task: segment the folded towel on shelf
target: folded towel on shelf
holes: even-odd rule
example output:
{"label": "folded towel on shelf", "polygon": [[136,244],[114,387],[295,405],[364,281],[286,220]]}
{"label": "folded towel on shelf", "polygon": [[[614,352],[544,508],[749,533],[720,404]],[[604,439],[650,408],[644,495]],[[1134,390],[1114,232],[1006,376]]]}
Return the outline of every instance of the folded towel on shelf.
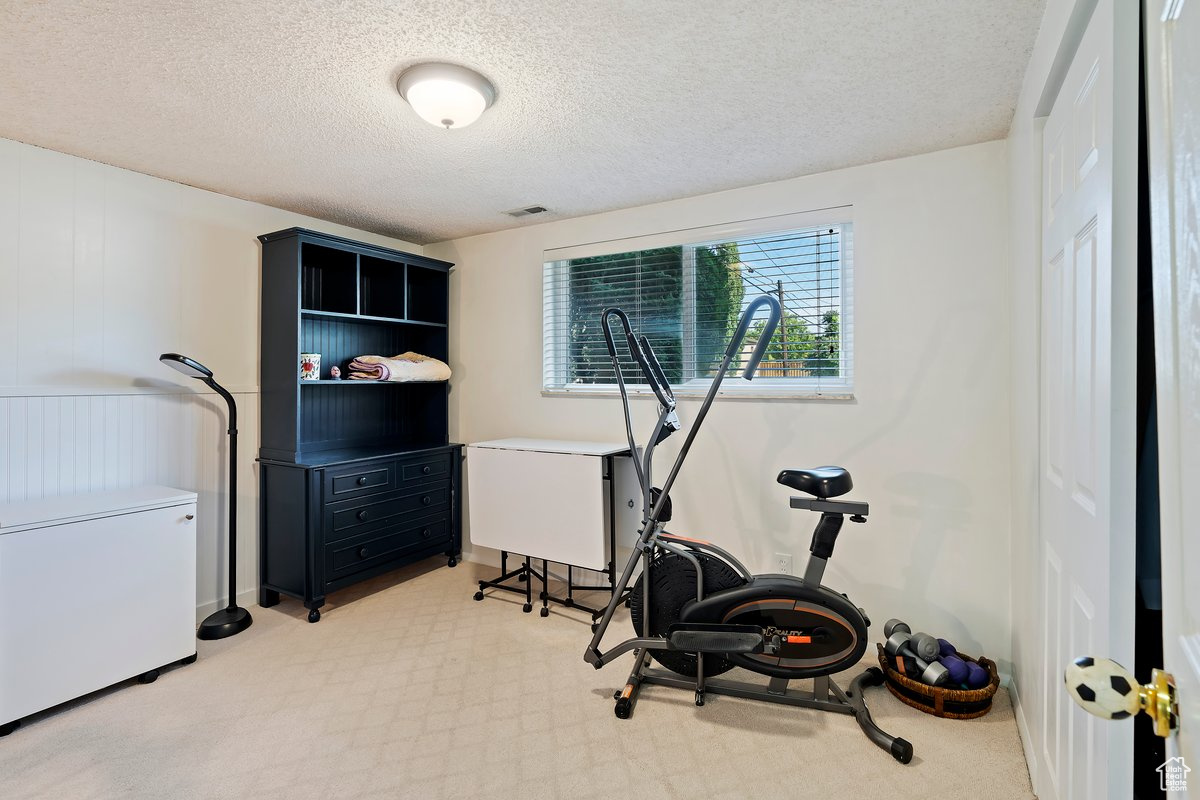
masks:
{"label": "folded towel on shelf", "polygon": [[349,379],[354,380],[362,380],[408,382],[418,381],[425,382],[447,381],[451,376],[451,371],[447,364],[437,359],[409,351],[389,358],[375,355],[361,355],[352,360],[349,365]]}

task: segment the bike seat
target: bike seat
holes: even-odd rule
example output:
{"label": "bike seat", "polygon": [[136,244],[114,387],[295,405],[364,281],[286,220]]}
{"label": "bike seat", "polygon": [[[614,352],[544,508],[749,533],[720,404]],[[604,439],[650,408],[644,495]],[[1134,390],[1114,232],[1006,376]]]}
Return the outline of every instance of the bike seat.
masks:
{"label": "bike seat", "polygon": [[782,470],[777,479],[778,483],[819,498],[829,498],[847,494],[853,487],[852,479],[848,471],[840,467],[826,466],[805,470]]}

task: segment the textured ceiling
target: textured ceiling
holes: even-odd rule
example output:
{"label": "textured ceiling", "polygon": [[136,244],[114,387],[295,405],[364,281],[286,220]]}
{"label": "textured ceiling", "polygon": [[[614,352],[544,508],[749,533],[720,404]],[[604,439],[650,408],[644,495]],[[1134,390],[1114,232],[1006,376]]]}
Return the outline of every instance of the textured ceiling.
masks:
{"label": "textured ceiling", "polygon": [[[144,0],[27,2],[0,0],[0,136],[421,243],[720,190],[999,138],[1006,135],[1044,0],[658,0],[654,2],[578,0],[304,0]],[[427,59],[470,65],[494,81],[496,104],[472,127],[446,132],[421,121],[393,89],[401,69]],[[551,212],[517,221],[500,212],[529,204],[544,204]]]}

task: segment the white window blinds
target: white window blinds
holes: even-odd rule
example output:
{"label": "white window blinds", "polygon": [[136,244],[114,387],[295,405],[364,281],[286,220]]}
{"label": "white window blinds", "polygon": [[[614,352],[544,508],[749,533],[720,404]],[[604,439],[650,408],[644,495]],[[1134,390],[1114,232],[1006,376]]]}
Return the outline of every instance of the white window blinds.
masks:
{"label": "white window blinds", "polygon": [[[721,391],[789,395],[846,395],[852,391],[851,225],[845,223],[722,239],[545,261],[544,266],[544,387],[546,391],[610,391],[616,383],[601,327],[601,312],[612,305],[626,311],[635,330],[648,337],[675,390],[702,392],[718,367],[742,310],[756,297],[767,292],[779,299],[785,314],[752,384],[729,378]],[[763,327],[761,320],[752,325],[729,375],[752,350]],[[624,375],[633,388],[644,381],[618,339]]]}

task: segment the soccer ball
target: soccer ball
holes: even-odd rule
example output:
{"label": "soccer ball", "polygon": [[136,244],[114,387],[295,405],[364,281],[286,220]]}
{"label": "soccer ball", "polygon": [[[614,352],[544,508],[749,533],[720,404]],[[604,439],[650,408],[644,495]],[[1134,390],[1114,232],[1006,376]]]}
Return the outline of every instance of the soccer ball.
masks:
{"label": "soccer ball", "polygon": [[1097,659],[1089,656],[1075,659],[1064,671],[1064,682],[1069,693],[1078,705],[1089,713],[1101,718],[1113,720],[1124,719],[1137,713],[1140,707],[1139,688],[1133,675],[1119,664],[1109,659]]}

